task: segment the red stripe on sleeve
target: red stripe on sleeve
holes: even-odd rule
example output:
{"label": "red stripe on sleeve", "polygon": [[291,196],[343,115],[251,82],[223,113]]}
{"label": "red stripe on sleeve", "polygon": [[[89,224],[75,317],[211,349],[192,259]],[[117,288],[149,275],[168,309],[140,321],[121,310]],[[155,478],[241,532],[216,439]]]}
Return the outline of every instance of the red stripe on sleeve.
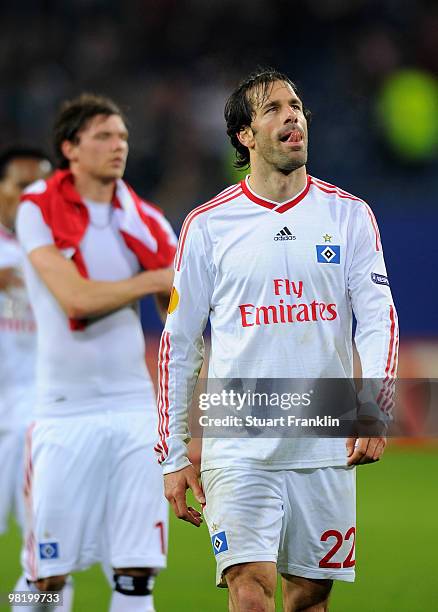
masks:
{"label": "red stripe on sleeve", "polygon": [[394,312],[394,308],[391,304],[390,309],[390,319],[391,323],[390,332],[390,339],[388,355],[387,362],[385,370],[385,373],[387,376],[390,370],[391,362],[393,347],[394,336],[395,324]]}
{"label": "red stripe on sleeve", "polygon": [[380,407],[382,402],[385,398],[387,394],[388,390],[388,384],[390,384],[391,379],[390,375],[391,367],[393,364],[393,355],[396,356],[395,345],[395,339],[394,335],[395,327],[395,321],[394,308],[391,304],[390,309],[390,319],[391,323],[390,328],[390,337],[388,349],[388,354],[385,371],[385,378],[383,382],[382,387],[377,398],[377,402]]}
{"label": "red stripe on sleeve", "polygon": [[223,197],[219,199],[211,201],[193,210],[187,217],[183,224],[179,241],[175,260],[176,264],[175,268],[178,272],[180,270],[183,252],[189,227],[192,222],[198,215],[208,211],[237,197],[242,193],[240,185],[235,187],[235,191],[231,191]]}
{"label": "red stripe on sleeve", "polygon": [[369,204],[364,203],[369,217],[371,221],[375,235],[376,243],[376,251],[380,251],[381,249],[381,244],[380,235],[376,219],[371,209],[368,205]]}
{"label": "red stripe on sleeve", "polygon": [[[162,432],[162,418],[161,414],[162,406],[162,376],[161,369],[163,357],[163,349],[164,345],[163,340],[163,333],[160,339],[159,351],[158,364],[158,394],[157,398],[158,422],[158,431],[159,437],[161,440]],[[159,444],[156,445],[158,446],[154,449],[158,452],[158,448]],[[160,452],[162,449],[161,444],[160,446]]]}
{"label": "red stripe on sleeve", "polygon": [[197,207],[188,213],[186,218],[183,223],[180,234],[180,238],[177,249],[176,260],[177,261],[179,256],[179,252],[181,244],[181,237],[185,231],[186,227],[191,221],[192,215],[198,211],[202,210],[206,207],[211,205],[233,193],[239,189],[239,185],[233,185],[227,189],[222,192],[218,195],[207,202]]}
{"label": "red stripe on sleeve", "polygon": [[373,228],[375,236],[375,243],[376,251],[381,251],[381,242],[379,230],[375,216],[368,204],[363,200],[335,186],[315,178],[311,176],[311,181],[317,188],[326,193],[336,194],[339,198],[353,200],[362,203],[365,207]]}
{"label": "red stripe on sleeve", "polygon": [[[164,431],[166,439],[169,435],[169,371],[170,349],[170,334],[166,332],[165,341],[166,345],[165,350],[164,366],[165,370],[164,383],[165,414]],[[167,445],[165,441],[163,442],[167,450]]]}
{"label": "red stripe on sleeve", "polygon": [[[166,442],[166,411],[168,408],[168,398],[166,399],[166,387],[165,383],[166,373],[166,359],[167,357],[167,376],[168,374],[168,355],[166,356],[166,338],[170,334],[164,330],[161,338],[159,352],[159,381],[158,410],[159,422],[158,426],[159,442],[155,448],[155,450],[161,454],[159,460],[161,464],[168,452],[168,448]],[[167,386],[167,393],[168,391],[168,384]]]}

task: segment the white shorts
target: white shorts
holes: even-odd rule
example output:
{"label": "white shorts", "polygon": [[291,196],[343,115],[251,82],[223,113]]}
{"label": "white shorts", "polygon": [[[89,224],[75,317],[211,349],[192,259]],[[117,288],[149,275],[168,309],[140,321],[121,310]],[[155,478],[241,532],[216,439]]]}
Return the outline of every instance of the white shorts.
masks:
{"label": "white shorts", "polygon": [[31,580],[68,573],[86,568],[103,559],[115,568],[138,567],[163,568],[166,564],[166,550],[168,511],[163,492],[163,478],[153,450],[155,439],[155,421],[144,412],[122,412],[103,411],[99,414],[40,419],[30,428],[27,440],[25,486],[26,516],[26,537],[22,557],[26,577]]}
{"label": "white shorts", "polygon": [[21,429],[5,430],[0,430],[0,534],[4,533],[7,529],[9,514],[13,512],[19,525],[23,528],[24,522],[24,506],[23,487],[24,465],[24,447],[25,427]]}
{"label": "white shorts", "polygon": [[279,573],[314,579],[334,579],[352,582],[355,577],[354,565],[355,531],[355,468],[337,467],[328,467],[282,471],[274,471],[254,469],[213,469],[202,473],[202,482],[207,502],[204,511],[217,564],[216,582],[218,586],[227,586],[222,575],[225,569],[235,564],[260,561],[275,562]]}

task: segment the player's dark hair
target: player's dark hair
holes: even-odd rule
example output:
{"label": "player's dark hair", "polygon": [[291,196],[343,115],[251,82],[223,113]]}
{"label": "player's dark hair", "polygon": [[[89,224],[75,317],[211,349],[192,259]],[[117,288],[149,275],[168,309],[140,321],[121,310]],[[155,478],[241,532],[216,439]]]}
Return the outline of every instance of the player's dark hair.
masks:
{"label": "player's dark hair", "polygon": [[91,119],[97,115],[119,115],[126,124],[125,116],[120,108],[114,101],[107,97],[89,93],[84,93],[71,100],[67,100],[62,104],[54,125],[54,146],[57,163],[59,168],[64,169],[69,168],[69,160],[62,154],[62,143],[66,140],[76,144],[78,142],[80,133]]}
{"label": "player's dark hair", "polygon": [[8,165],[12,162],[18,159],[29,159],[46,160],[50,162],[50,159],[44,150],[35,147],[19,146],[11,146],[4,149],[0,152],[0,180],[3,180],[6,175]]}
{"label": "player's dark hair", "polygon": [[[256,111],[254,107],[254,96],[250,95],[257,90],[257,103],[262,105],[269,95],[273,83],[277,81],[282,81],[290,85],[298,97],[302,99],[294,82],[285,74],[270,68],[260,68],[251,74],[242,81],[232,93],[226,102],[224,114],[227,127],[227,133],[236,152],[236,160],[234,164],[235,168],[245,168],[249,167],[250,161],[250,156],[248,148],[239,141],[237,134],[244,128],[250,126]],[[308,123],[310,123],[311,117],[311,111],[303,106],[304,115]]]}

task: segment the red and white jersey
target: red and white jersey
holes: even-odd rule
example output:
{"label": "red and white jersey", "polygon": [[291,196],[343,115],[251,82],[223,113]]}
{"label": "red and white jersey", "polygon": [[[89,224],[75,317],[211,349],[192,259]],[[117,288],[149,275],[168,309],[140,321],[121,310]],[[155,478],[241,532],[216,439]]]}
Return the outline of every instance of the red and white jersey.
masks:
{"label": "red and white jersey", "polygon": [[[28,288],[38,327],[37,382],[37,400],[35,412],[37,416],[53,416],[93,412],[98,405],[98,410],[104,410],[106,403],[117,404],[120,411],[137,409],[142,411],[147,409],[155,413],[155,393],[145,362],[145,342],[137,308],[127,306],[99,318],[80,331],[73,331],[70,327],[68,318],[58,302],[36,272],[29,260],[25,257],[25,271]],[[90,279],[102,281],[118,281],[132,277],[141,271],[140,263],[121,235],[119,215],[109,204],[84,200],[88,211],[89,223],[80,245],[80,250]],[[33,201],[23,201],[19,208],[17,218],[17,230],[20,242],[27,254],[37,248],[55,244],[51,229],[45,222],[39,207]],[[163,215],[154,211],[155,217],[169,237],[169,242],[176,244],[176,238],[170,225]],[[67,258],[72,258],[75,248],[60,251]],[[40,182],[40,191],[44,190],[44,182]],[[167,265],[172,265],[173,254]]]}
{"label": "red and white jersey", "polygon": [[[34,396],[36,347],[36,326],[27,291],[24,285],[20,287],[11,287],[6,290],[0,291],[0,430],[22,425],[31,420]],[[23,267],[25,257],[15,236],[0,224],[0,268],[14,268],[16,275],[24,280]]]}
{"label": "red and white jersey", "polygon": [[[363,377],[390,380],[396,376],[398,339],[397,318],[388,282],[378,227],[370,207],[362,200],[324,181],[308,176],[305,188],[293,200],[278,203],[261,198],[252,191],[247,179],[230,187],[188,215],[182,227],[175,263],[175,291],[160,346],[159,443],[156,449],[166,474],[187,466],[186,445],[189,435],[187,424],[187,407],[200,370],[204,354],[202,334],[209,318],[211,325],[211,348],[208,378],[234,379],[285,378],[347,378],[353,376],[352,311],[357,319],[355,340],[361,361]],[[346,465],[345,439],[303,438],[227,439],[203,438],[202,470],[239,465],[275,469]]]}

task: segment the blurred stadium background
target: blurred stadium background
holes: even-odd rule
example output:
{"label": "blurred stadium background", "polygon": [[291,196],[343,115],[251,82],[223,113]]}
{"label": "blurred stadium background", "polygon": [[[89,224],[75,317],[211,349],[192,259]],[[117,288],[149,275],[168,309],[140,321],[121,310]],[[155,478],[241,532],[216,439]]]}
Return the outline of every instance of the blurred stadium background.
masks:
{"label": "blurred stadium background", "polygon": [[[12,143],[33,144],[50,149],[50,130],[55,110],[63,99],[84,90],[107,94],[123,105],[129,117],[131,150],[126,177],[142,195],[161,205],[177,230],[187,212],[239,178],[232,166],[233,156],[224,131],[223,106],[228,93],[239,78],[259,64],[272,65],[288,73],[297,82],[312,113],[309,172],[362,197],[371,204],[379,221],[392,288],[399,314],[401,336],[400,375],[407,378],[438,378],[438,285],[435,272],[438,257],[438,5],[435,0],[96,0],[17,0],[1,3],[0,50],[0,148]],[[438,531],[436,526],[438,447],[413,413],[407,432],[417,438],[392,443],[382,464],[359,470],[358,580],[355,586],[341,585],[335,589],[333,611],[421,612],[437,609],[436,562]],[[169,569],[157,582],[157,611],[211,612],[225,609],[225,594],[213,588],[214,564],[206,532],[172,522]],[[76,612],[106,610],[109,592],[97,569],[77,576]],[[0,540],[0,593],[11,589],[18,572],[19,534],[15,528]],[[150,301],[143,304],[143,323],[151,349],[149,363],[154,368],[159,323]]]}

